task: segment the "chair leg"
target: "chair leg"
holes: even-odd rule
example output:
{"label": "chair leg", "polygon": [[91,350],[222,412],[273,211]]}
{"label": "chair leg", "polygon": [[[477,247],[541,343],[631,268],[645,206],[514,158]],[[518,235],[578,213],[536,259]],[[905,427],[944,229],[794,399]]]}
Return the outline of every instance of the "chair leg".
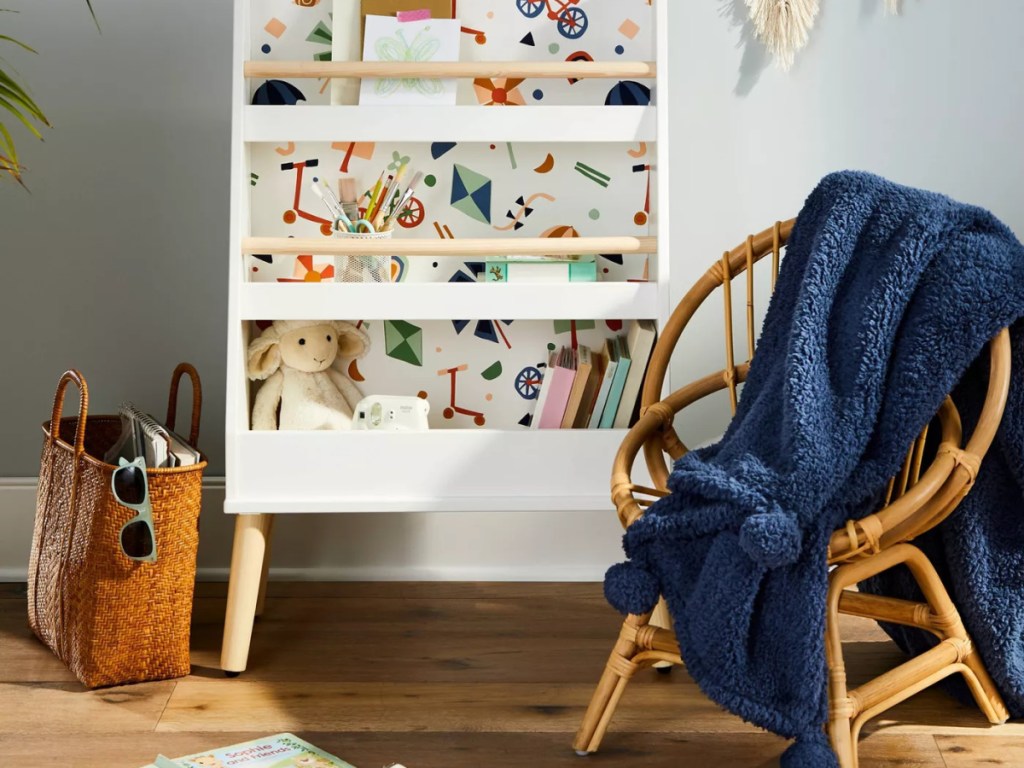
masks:
{"label": "chair leg", "polygon": [[228,675],[236,675],[245,670],[248,656],[266,549],[267,537],[271,516],[266,514],[238,515],[236,520],[221,659],[221,666]]}
{"label": "chair leg", "polygon": [[[857,743],[861,725],[876,715],[953,672],[963,673],[981,710],[993,725],[1004,722],[1010,716],[1002,699],[971,642],[958,612],[934,567],[922,551],[909,543],[893,545],[879,553],[838,567],[830,573],[826,623],[826,656],[829,672],[830,737],[841,768],[858,768]],[[915,609],[913,618],[906,614],[906,602],[878,597],[852,614],[866,618],[901,623],[928,629],[943,638],[939,646],[898,666],[855,691],[856,700],[848,694],[838,623],[840,600],[846,588],[901,564],[907,566],[925,598],[925,603],[909,605]]]}
{"label": "chair leg", "polygon": [[[673,630],[672,618],[667,606],[665,599],[661,597],[652,614],[649,623],[653,626],[669,630]],[[653,664],[653,668],[656,669],[659,673],[666,674],[670,673],[674,665],[670,662],[660,661]]]}
{"label": "chair leg", "polygon": [[825,645],[826,659],[829,674],[828,687],[829,709],[829,735],[833,749],[836,754],[840,768],[857,768],[858,761],[857,746],[853,733],[852,719],[855,714],[853,703],[848,694],[844,660],[838,620],[839,614],[839,602],[843,589],[842,581],[830,578],[826,617],[826,641]]}
{"label": "chair leg", "polygon": [[641,615],[628,615],[624,622],[618,638],[574,740],[573,747],[578,755],[585,755],[597,751],[627,683],[638,667],[632,660],[638,649],[635,639],[637,630],[650,622],[651,614]]}
{"label": "chair leg", "polygon": [[971,650],[962,660],[964,677],[981,711],[992,724],[1001,724],[1010,717],[1004,702],[968,635],[957,610],[932,563],[920,549],[908,545],[908,550],[905,561],[931,608],[930,624],[944,637],[963,640],[970,644]]}

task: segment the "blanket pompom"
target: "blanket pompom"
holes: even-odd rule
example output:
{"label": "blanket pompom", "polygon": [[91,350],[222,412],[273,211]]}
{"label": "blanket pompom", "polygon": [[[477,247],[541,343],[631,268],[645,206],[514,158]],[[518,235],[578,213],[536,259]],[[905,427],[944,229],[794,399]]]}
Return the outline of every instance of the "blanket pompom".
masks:
{"label": "blanket pompom", "polygon": [[657,604],[661,591],[659,582],[653,574],[632,562],[625,562],[611,566],[605,575],[604,592],[607,600],[619,613],[640,615],[652,611]]}
{"label": "blanket pompom", "polygon": [[821,732],[816,732],[811,734],[799,737],[782,755],[780,761],[781,768],[838,768],[838,760],[825,734]]}
{"label": "blanket pompom", "polygon": [[740,528],[739,537],[740,546],[754,561],[769,568],[774,568],[795,563],[800,557],[802,541],[802,533],[794,517],[779,510],[768,512],[762,512],[754,514],[745,519]]}

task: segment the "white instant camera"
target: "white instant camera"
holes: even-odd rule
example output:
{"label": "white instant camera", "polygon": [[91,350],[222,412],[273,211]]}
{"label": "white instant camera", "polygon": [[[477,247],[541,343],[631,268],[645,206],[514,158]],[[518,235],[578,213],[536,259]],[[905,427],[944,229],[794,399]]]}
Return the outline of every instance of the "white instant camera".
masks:
{"label": "white instant camera", "polygon": [[404,396],[371,395],[364,398],[356,405],[351,429],[358,430],[406,431],[423,431],[429,428],[428,422],[429,404],[426,400],[418,397]]}

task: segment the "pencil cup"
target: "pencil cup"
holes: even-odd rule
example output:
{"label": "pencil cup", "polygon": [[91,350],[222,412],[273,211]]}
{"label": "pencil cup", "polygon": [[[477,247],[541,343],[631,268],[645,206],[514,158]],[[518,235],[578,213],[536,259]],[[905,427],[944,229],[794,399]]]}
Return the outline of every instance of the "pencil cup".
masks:
{"label": "pencil cup", "polygon": [[[392,257],[388,255],[341,255],[336,257],[336,281],[343,283],[392,283],[392,274],[391,267]],[[336,237],[347,240],[390,240],[394,231],[389,230],[381,232],[369,233],[364,232],[356,233],[345,231],[336,231]]]}

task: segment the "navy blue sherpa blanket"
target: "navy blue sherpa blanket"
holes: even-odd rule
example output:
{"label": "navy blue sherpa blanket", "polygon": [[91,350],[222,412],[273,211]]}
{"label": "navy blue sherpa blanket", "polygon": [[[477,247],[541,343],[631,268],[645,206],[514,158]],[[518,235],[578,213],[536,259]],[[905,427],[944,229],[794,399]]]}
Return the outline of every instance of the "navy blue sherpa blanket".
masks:
{"label": "navy blue sherpa blanket", "polygon": [[[908,447],[954,386],[973,403],[957,402],[968,414],[980,407],[987,367],[971,363],[986,355],[986,342],[1024,315],[1024,249],[1007,227],[984,210],[862,173],[844,172],[827,176],[808,198],[796,223],[737,413],[720,443],[688,454],[677,463],[669,481],[670,495],[651,506],[627,531],[623,543],[631,562],[612,567],[605,580],[606,597],[622,613],[646,613],[663,593],[674,618],[682,655],[691,674],[708,696],[748,721],[797,741],[782,758],[787,768],[821,768],[837,764],[821,726],[827,719],[824,631],[827,582],[826,547],[830,534],[846,520],[874,512],[890,476],[898,470]],[[1013,712],[1024,713],[1024,524],[1024,394],[1017,374],[1003,428],[971,492],[935,549],[943,557],[966,623]],[[1024,370],[1024,333],[1013,333],[1015,370]]]}

